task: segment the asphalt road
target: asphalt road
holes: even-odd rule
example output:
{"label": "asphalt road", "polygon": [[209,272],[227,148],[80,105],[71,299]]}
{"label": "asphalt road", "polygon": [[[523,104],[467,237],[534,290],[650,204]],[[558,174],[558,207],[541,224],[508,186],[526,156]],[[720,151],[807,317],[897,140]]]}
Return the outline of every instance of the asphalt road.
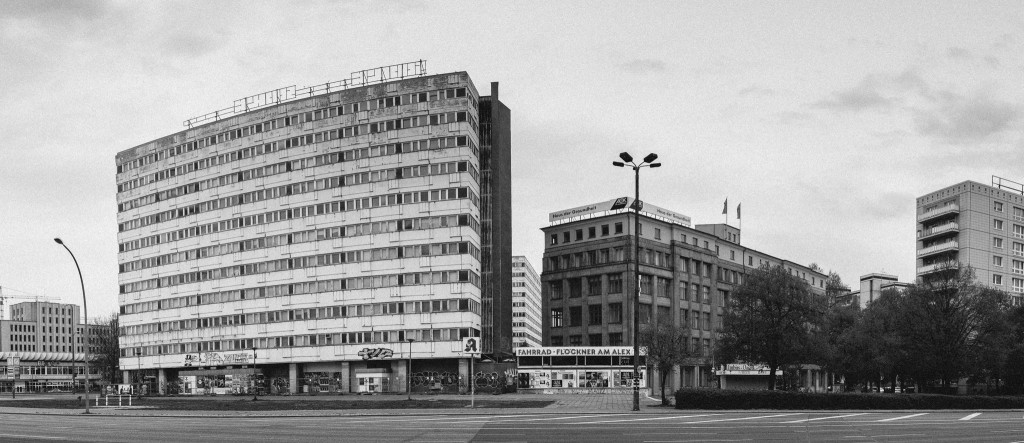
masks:
{"label": "asphalt road", "polygon": [[193,441],[214,442],[292,441],[311,442],[409,442],[430,443],[453,442],[710,442],[777,441],[846,442],[1024,442],[1024,412],[956,412],[934,411],[872,412],[831,411],[826,412],[748,411],[744,412],[682,411],[670,414],[588,413],[565,414],[535,413],[500,415],[467,415],[463,414],[326,416],[309,417],[283,416],[157,417],[7,414],[0,416],[0,442],[70,441],[81,442],[171,442]]}

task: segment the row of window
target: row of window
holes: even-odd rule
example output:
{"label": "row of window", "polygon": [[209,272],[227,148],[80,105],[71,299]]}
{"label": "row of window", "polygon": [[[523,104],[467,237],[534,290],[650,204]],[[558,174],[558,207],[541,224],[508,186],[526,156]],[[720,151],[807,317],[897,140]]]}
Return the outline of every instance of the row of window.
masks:
{"label": "row of window", "polygon": [[128,336],[172,331],[201,329],[228,326],[342,318],[382,315],[454,312],[463,312],[480,313],[480,303],[469,299],[443,299],[436,300],[405,302],[395,302],[294,309],[219,316],[141,324],[122,327],[122,334]]}
{"label": "row of window", "polygon": [[347,344],[400,343],[410,339],[420,342],[458,341],[469,336],[479,336],[479,331],[473,328],[444,328],[440,329],[428,329],[356,332],[321,334],[312,334],[292,335],[251,339],[221,340],[143,346],[132,348],[121,348],[121,358],[140,356],[177,354],[216,351],[251,351],[253,347],[260,349],[343,345]]}
{"label": "row of window", "polygon": [[[548,282],[549,293],[552,300],[562,299],[566,293],[566,287],[568,287],[568,298],[575,298],[586,296],[596,296],[604,294],[620,294],[623,290],[623,278],[621,273],[598,275],[557,280]],[[640,274],[640,289],[642,294],[650,294],[660,297],[671,297],[670,289],[671,279],[642,274]],[[678,283],[678,295],[680,300],[698,302],[710,304],[710,287],[682,281]],[[606,291],[602,290],[606,277],[607,287]],[[727,296],[728,292],[721,290],[719,292]]]}
{"label": "row of window", "polygon": [[479,224],[471,215],[458,215],[440,216],[364,223],[353,225],[330,227],[250,239],[166,254],[123,263],[118,268],[121,273],[188,261],[280,246],[364,235],[459,226],[470,226],[475,232],[479,232]]}
{"label": "row of window", "polygon": [[248,299],[267,298],[304,294],[326,293],[339,291],[388,287],[452,283],[469,283],[480,288],[480,275],[472,271],[462,270],[452,271],[429,271],[425,272],[336,279],[284,284],[216,292],[121,305],[120,314],[131,314],[190,306],[223,303]]}
{"label": "row of window", "polygon": [[[398,259],[404,258],[405,248],[399,247],[391,247],[356,251],[340,252],[271,260],[267,261],[189,272],[128,283],[121,285],[123,293],[231,278],[240,276],[271,273],[279,271],[331,266],[348,263]],[[467,242],[452,242],[436,244],[419,245],[408,251],[413,257],[467,254],[479,260],[479,248]]]}
{"label": "row of window", "polygon": [[[358,173],[323,178],[262,189],[216,199],[177,208],[127,221],[119,224],[119,232],[125,231],[189,216],[246,204],[296,195],[300,195],[345,186],[351,186],[371,182],[371,175],[376,175],[379,181],[403,178],[413,178],[425,173],[429,175],[438,175],[469,171],[469,163],[464,161],[443,163],[421,167],[400,168],[382,171]],[[477,182],[477,177],[473,177],[473,182]],[[404,172],[410,174],[405,177]]]}
{"label": "row of window", "polygon": [[119,244],[119,251],[124,252],[159,244],[225,231],[289,220],[327,214],[403,204],[409,204],[460,199],[468,199],[474,206],[479,206],[479,197],[469,188],[447,188],[403,193],[330,202],[274,211],[229,219],[191,227],[146,237]]}
{"label": "row of window", "polygon": [[[311,157],[268,165],[189,183],[169,189],[160,191],[120,203],[117,210],[121,212],[205,190],[250,180],[309,169],[320,166],[345,162],[343,153],[336,152]],[[430,175],[439,175],[444,173],[469,171],[474,180],[478,180],[479,173],[474,165],[451,165],[447,163],[431,164],[343,175],[340,183],[346,186],[395,179],[407,178]],[[427,146],[451,139],[453,144],[457,144],[461,139],[461,147],[466,145],[466,136],[437,138],[423,141]],[[401,144],[393,144],[398,146],[397,150],[401,153]],[[443,169],[448,172],[439,172]]]}
{"label": "row of window", "polygon": [[[587,239],[597,238],[597,226],[592,226],[587,228]],[[614,225],[614,234],[623,234],[623,222],[616,222]],[[575,229],[575,241],[581,241],[584,239],[584,229]],[[600,226],[602,237],[611,235],[608,223]],[[566,231],[562,233],[562,243],[569,243],[571,239],[570,231]],[[558,245],[558,234],[553,232],[550,236],[550,245]]]}
{"label": "row of window", "polygon": [[[147,155],[143,156],[117,166],[117,173],[121,173],[185,153],[244,137],[302,123],[306,123],[328,118],[333,118],[338,116],[355,114],[361,111],[370,111],[380,108],[402,105],[402,96],[395,96],[374,100],[369,100],[356,102],[309,111],[295,115],[282,117],[268,121],[226,131],[211,136],[207,136]],[[466,97],[466,88],[450,88],[454,91],[449,98],[448,89],[407,95],[407,104],[412,104],[420,102],[419,97],[428,98],[432,101],[439,99]],[[476,106],[476,100],[470,97],[474,110]],[[392,106],[381,106],[381,104],[387,105],[389,101]],[[462,95],[457,95],[460,90]]]}

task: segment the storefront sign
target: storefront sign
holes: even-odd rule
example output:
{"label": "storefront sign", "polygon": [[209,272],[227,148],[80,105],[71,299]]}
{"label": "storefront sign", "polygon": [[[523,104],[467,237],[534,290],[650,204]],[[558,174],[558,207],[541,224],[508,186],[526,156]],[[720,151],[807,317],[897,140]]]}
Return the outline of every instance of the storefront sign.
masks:
{"label": "storefront sign", "polygon": [[[515,348],[515,355],[518,357],[531,356],[633,356],[633,347],[629,346],[607,346],[605,347],[537,347]],[[640,355],[647,355],[647,351],[646,347],[640,347]]]}
{"label": "storefront sign", "polygon": [[393,357],[393,350],[386,348],[365,348],[357,353],[365,360],[378,359],[387,359]]}
{"label": "storefront sign", "polygon": [[[633,210],[635,199],[631,197],[623,197],[616,199],[549,213],[549,222],[553,223],[560,220],[567,219],[612,211],[617,211],[625,209]],[[692,226],[690,217],[662,208],[641,201],[640,206],[641,213],[657,218],[663,219],[673,223],[679,224],[688,227]]]}

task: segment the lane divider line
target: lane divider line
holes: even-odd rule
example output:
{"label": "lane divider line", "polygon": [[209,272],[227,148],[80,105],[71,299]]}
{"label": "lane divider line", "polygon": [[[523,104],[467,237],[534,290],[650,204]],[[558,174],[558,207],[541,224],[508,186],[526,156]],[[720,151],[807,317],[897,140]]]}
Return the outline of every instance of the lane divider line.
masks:
{"label": "lane divider line", "polygon": [[748,417],[734,418],[720,419],[710,420],[706,420],[691,422],[687,422],[686,424],[708,423],[717,422],[730,421],[751,420],[767,418],[771,418],[785,416],[797,415],[802,413],[788,413],[784,414],[778,414],[763,416]]}
{"label": "lane divider line", "polygon": [[854,414],[849,414],[836,416],[832,416],[813,418],[783,422],[781,423],[788,424],[815,421],[831,419],[841,418],[864,415],[868,413],[852,413]]}
{"label": "lane divider line", "polygon": [[980,413],[974,413],[959,419],[961,421],[971,420],[972,419],[982,414]]}
{"label": "lane divider line", "polygon": [[905,419],[921,416],[929,414],[927,413],[919,413],[917,414],[908,415],[904,416],[896,417],[885,419],[877,420],[877,422],[887,422]]}

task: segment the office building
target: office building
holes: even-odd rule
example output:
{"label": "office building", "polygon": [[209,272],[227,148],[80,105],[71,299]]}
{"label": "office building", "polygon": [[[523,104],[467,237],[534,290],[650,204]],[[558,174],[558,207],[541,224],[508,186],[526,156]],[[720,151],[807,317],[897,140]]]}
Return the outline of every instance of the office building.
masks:
{"label": "office building", "polygon": [[[497,82],[482,96],[466,72],[426,75],[423,61],[352,73],[349,79],[306,88],[284,88],[238,100],[234,107],[186,120],[187,129],[124,151],[116,155],[122,360],[159,380],[159,389],[183,393],[280,392],[404,392],[424,389],[453,393],[465,389],[470,364],[460,345],[462,337],[480,337],[485,359],[512,355],[510,168],[510,110],[499,100]],[[429,383],[415,374],[432,374]]]}
{"label": "office building", "polygon": [[526,347],[538,347],[542,345],[541,298],[540,278],[530,262],[523,256],[513,256],[512,261],[513,325],[513,348]]}
{"label": "office building", "polygon": [[881,297],[883,292],[890,289],[900,291],[907,287],[909,283],[903,282],[899,282],[897,276],[885,273],[872,273],[861,276],[859,290],[845,294],[844,298],[848,299],[851,303],[855,303],[859,305],[861,309],[866,309],[869,304]]}
{"label": "office building", "polygon": [[[0,368],[0,392],[10,393],[14,389],[15,393],[28,392],[71,392],[73,385],[79,391],[83,390],[85,348],[88,342],[90,354],[95,357],[97,350],[97,335],[104,326],[91,325],[87,327],[81,322],[80,309],[77,305],[51,302],[22,302],[10,306],[10,319],[0,320],[0,361],[6,365]],[[94,387],[102,375],[90,371],[91,390],[96,391]]]}
{"label": "office building", "polygon": [[918,278],[928,279],[940,272],[947,263],[958,262],[973,269],[978,282],[1011,293],[1013,304],[1018,305],[1024,300],[1024,184],[994,176],[990,185],[966,181],[917,197],[917,212],[916,274]]}
{"label": "office building", "polygon": [[[826,275],[809,267],[756,250],[740,243],[741,230],[726,224],[707,224],[692,226],[687,216],[644,202],[639,228],[640,244],[640,304],[639,317],[641,325],[667,320],[690,330],[689,349],[700,357],[690,359],[669,377],[667,383],[673,389],[682,386],[710,386],[714,373],[711,351],[715,342],[715,331],[720,327],[723,308],[748,271],[766,265],[781,266],[807,282],[815,293],[824,294]],[[550,225],[543,229],[546,244],[541,273],[545,346],[560,347],[629,346],[633,344],[633,308],[634,220],[629,209],[633,198],[613,200],[550,213]],[[616,377],[611,370],[612,387],[621,387],[631,377]],[[814,374],[814,386],[823,386],[823,379]],[[660,378],[650,373],[646,378],[656,383]]]}

